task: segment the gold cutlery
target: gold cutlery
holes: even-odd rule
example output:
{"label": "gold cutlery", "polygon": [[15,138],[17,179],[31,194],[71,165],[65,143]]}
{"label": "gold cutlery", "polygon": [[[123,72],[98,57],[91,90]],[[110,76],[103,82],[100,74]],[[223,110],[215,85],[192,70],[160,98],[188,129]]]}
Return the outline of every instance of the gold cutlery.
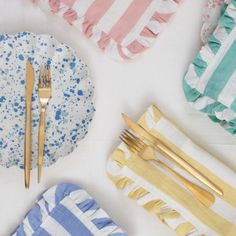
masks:
{"label": "gold cutlery", "polygon": [[195,184],[191,182],[182,176],[172,169],[167,165],[156,157],[154,154],[154,149],[150,146],[149,146],[145,143],[139,138],[127,130],[126,130],[121,134],[120,138],[127,146],[130,150],[146,161],[154,161],[156,162],[175,177],[187,187],[199,201],[207,207],[209,207],[214,203],[215,199],[214,195]]}
{"label": "gold cutlery", "polygon": [[24,163],[25,167],[24,171],[25,179],[25,187],[29,189],[30,183],[30,172],[31,168],[32,150],[32,137],[31,130],[32,128],[31,123],[32,117],[31,113],[32,103],[32,96],[34,84],[34,70],[32,65],[28,60],[26,63],[26,113],[25,130],[24,149]]}
{"label": "gold cutlery", "polygon": [[122,114],[124,120],[128,127],[137,134],[139,135],[147,141],[154,148],[159,152],[173,161],[175,161],[178,165],[184,169],[194,177],[204,184],[216,193],[220,195],[221,196],[223,195],[223,191],[215,184],[200,172],[192,166],[181,157],[169,148],[161,141],[148,132],[141,126],[138,124],[134,122],[124,114]]}
{"label": "gold cutlery", "polygon": [[40,70],[39,81],[39,87],[38,91],[40,106],[40,120],[39,124],[38,141],[38,182],[39,184],[41,178],[42,172],[42,168],[44,151],[45,133],[45,126],[46,108],[51,96],[52,91],[51,90],[51,74],[49,65],[47,65],[46,68],[43,65]]}

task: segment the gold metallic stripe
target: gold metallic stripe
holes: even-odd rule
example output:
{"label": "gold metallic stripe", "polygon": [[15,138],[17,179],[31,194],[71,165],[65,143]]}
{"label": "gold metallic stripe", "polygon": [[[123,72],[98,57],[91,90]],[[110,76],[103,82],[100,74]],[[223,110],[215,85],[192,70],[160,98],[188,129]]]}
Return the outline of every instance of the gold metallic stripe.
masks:
{"label": "gold metallic stripe", "polygon": [[180,215],[177,211],[173,210],[169,210],[171,211],[163,212],[160,214],[159,215],[159,219],[164,222],[166,222],[167,219],[175,219],[180,217]]}
{"label": "gold metallic stripe", "polygon": [[111,156],[112,160],[116,161],[116,163],[121,169],[124,165],[126,160],[125,157],[125,156],[122,150],[121,150],[117,148],[117,149],[114,150]]}
{"label": "gold metallic stripe", "polygon": [[127,177],[113,176],[109,174],[108,175],[109,177],[114,183],[118,189],[123,189],[128,186],[134,183],[135,182],[131,179]]}
{"label": "gold metallic stripe", "polygon": [[175,231],[179,236],[185,236],[189,234],[190,233],[195,229],[193,225],[187,222],[185,222],[177,226],[177,229],[176,227]]}
{"label": "gold metallic stripe", "polygon": [[132,191],[128,194],[129,198],[134,199],[132,200],[137,200],[143,197],[149,193],[149,192],[144,189],[144,188],[141,187],[139,188],[134,191]]}
{"label": "gold metallic stripe", "polygon": [[133,171],[158,189],[167,195],[175,201],[181,205],[190,212],[204,224],[216,232],[221,235],[234,236],[236,235],[236,226],[235,226],[226,220],[222,217],[218,215],[213,211],[203,205],[197,200],[187,191],[180,186],[180,185],[175,182],[168,176],[152,165],[145,161],[133,155],[126,163],[127,167]]}
{"label": "gold metallic stripe", "polygon": [[161,200],[153,200],[151,201],[150,201],[143,205],[144,208],[148,211],[153,214],[158,215],[160,214],[162,210],[161,211],[162,207],[163,207],[167,204]]}

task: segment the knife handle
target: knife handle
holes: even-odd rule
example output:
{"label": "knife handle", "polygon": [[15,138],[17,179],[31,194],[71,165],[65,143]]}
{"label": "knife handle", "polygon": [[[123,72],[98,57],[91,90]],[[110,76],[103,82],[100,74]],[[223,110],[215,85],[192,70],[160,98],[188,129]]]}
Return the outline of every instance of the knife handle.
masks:
{"label": "knife handle", "polygon": [[29,188],[30,184],[30,173],[31,167],[32,149],[32,145],[31,128],[31,102],[27,102],[26,105],[26,114],[25,127],[25,131],[24,150],[24,162],[25,168],[24,172],[25,178],[25,188]]}
{"label": "knife handle", "polygon": [[223,195],[223,191],[215,184],[200,172],[196,169],[193,167],[181,157],[174,152],[162,143],[160,141],[158,144],[157,142],[154,146],[157,151],[162,153],[163,155],[167,155],[170,159],[174,161],[180,166],[184,169],[190,174],[201,182],[209,188],[213,190],[213,191],[221,196]]}

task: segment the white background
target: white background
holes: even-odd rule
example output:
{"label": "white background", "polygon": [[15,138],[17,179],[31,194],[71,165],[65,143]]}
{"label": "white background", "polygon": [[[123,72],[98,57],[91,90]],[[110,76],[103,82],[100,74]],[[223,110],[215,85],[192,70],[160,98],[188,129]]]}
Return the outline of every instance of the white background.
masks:
{"label": "white background", "polygon": [[28,30],[37,33],[47,33],[53,35],[60,41],[65,42],[74,48],[79,56],[83,58],[89,66],[93,82],[96,88],[95,93],[97,110],[88,135],[84,140],[79,143],[79,147],[70,155],[49,168],[43,169],[43,180],[40,185],[36,184],[37,170],[32,171],[31,186],[30,190],[24,190],[23,171],[16,168],[5,169],[0,167],[0,236],[9,235],[22,220],[24,215],[33,205],[36,198],[43,190],[57,183],[70,182],[80,185],[85,188],[124,230],[131,236],[170,236],[175,234],[154,217],[147,213],[133,202],[122,195],[113,185],[106,175],[105,167],[108,156],[119,142],[118,136],[124,127],[120,114],[123,111],[136,120],[150,104],[155,104],[171,119],[175,122],[197,143],[214,155],[236,170],[236,161],[235,156],[236,146],[236,138],[230,135],[217,125],[212,123],[208,118],[194,110],[186,103],[182,89],[182,79],[191,61],[200,47],[201,14],[205,0],[185,0],[173,20],[151,48],[134,61],[126,63],[116,62],[105,55],[90,41],[62,20],[46,15],[26,0],[0,0],[0,33],[15,33],[19,31]]}

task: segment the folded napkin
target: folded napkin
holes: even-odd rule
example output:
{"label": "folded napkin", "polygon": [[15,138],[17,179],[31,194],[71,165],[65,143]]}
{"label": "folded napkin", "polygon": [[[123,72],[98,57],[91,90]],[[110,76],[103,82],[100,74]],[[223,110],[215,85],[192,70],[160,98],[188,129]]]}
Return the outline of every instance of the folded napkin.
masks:
{"label": "folded napkin", "polygon": [[94,0],[31,0],[34,2],[38,3],[41,9],[47,12],[51,12],[63,18],[69,23],[73,25],[87,37],[92,39],[97,45],[101,49],[116,59],[124,60],[133,58],[149,47],[153,41],[159,34],[162,31],[163,27],[170,19],[174,15],[181,0]]}
{"label": "folded napkin", "polygon": [[[201,235],[210,236],[220,235],[227,236],[236,236],[236,174],[230,169],[193,143],[193,142],[164,116],[155,106],[150,106],[144,114],[139,118],[139,123],[149,132],[160,139],[171,149],[196,168],[220,187],[224,193],[223,197],[215,196],[215,203],[209,208],[200,203],[181,183],[159,166],[141,159],[129,151],[124,144],[120,144],[114,151],[112,155],[108,160],[107,167],[108,175],[117,187],[123,191],[123,193],[135,201],[149,212],[155,215],[162,221],[168,225],[179,235],[197,236]],[[172,164],[165,158],[158,154],[159,158],[175,170],[188,179],[200,185],[200,183],[180,168]]]}
{"label": "folded napkin", "polygon": [[35,205],[27,214],[23,222],[12,235],[15,236],[29,236],[33,235],[48,236],[94,236],[127,236],[110,218],[100,207],[91,196],[89,196],[87,192],[79,187],[71,184],[60,184],[53,187],[44,192]]}
{"label": "folded napkin", "polygon": [[195,108],[205,113],[215,122],[219,123],[228,131],[234,135],[236,132],[236,62],[235,64],[236,56],[236,0],[231,0],[231,2],[227,7],[223,15],[219,21],[216,29],[212,35],[209,38],[208,42],[200,51],[189,68],[184,79],[183,86],[186,97],[189,103]]}

